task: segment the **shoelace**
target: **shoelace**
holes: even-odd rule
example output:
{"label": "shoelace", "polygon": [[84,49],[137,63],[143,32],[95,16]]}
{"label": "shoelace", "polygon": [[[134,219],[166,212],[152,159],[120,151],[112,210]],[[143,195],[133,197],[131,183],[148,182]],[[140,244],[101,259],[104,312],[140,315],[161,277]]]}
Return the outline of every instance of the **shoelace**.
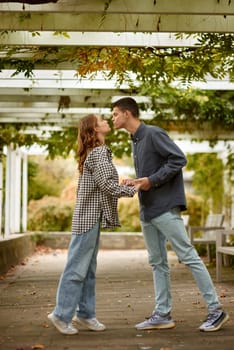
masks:
{"label": "shoelace", "polygon": [[217,312],[213,312],[209,314],[208,315],[205,321],[206,322],[211,322],[216,320],[221,314],[222,313]]}
{"label": "shoelace", "polygon": [[93,319],[91,322],[93,325],[98,327],[99,325],[100,327],[100,323],[97,319]]}
{"label": "shoelace", "polygon": [[145,318],[147,319],[156,320],[161,316],[156,313],[153,314],[151,316],[147,317]]}
{"label": "shoelace", "polygon": [[71,330],[75,329],[74,328],[71,323],[67,323],[69,324],[66,324],[66,328]]}

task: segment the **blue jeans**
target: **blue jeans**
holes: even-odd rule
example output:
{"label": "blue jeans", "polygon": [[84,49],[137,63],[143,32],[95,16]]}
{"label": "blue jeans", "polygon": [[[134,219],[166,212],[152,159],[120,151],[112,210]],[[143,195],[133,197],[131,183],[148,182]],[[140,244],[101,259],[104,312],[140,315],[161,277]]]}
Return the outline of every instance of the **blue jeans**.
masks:
{"label": "blue jeans", "polygon": [[100,232],[100,223],[98,222],[92,229],[85,233],[79,234],[72,234],[69,246],[67,261],[64,271],[61,276],[58,287],[56,301],[56,306],[53,312],[56,317],[67,323],[71,322],[76,310],[78,315],[83,318],[93,318],[96,314],[95,307],[96,309],[96,297],[95,293],[97,257]]}
{"label": "blue jeans", "polygon": [[155,218],[148,222],[141,222],[144,237],[148,252],[149,263],[152,267],[155,293],[155,309],[159,314],[164,315],[170,313],[172,306],[170,279],[170,272],[168,264],[166,241],[170,242],[172,248],[178,256],[179,260],[187,266],[191,271],[199,289],[207,305],[209,311],[212,311],[220,307],[221,307],[212,281],[209,272],[193,246],[190,242],[183,221],[181,217],[179,208],[175,208]]}

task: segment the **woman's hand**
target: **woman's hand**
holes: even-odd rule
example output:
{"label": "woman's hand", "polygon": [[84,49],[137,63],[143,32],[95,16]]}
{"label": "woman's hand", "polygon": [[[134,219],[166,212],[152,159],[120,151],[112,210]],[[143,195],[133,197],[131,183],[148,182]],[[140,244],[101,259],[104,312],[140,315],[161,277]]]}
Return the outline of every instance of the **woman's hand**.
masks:
{"label": "woman's hand", "polygon": [[135,184],[135,179],[127,178],[128,179],[123,179],[121,183],[121,185],[132,186],[136,185]]}

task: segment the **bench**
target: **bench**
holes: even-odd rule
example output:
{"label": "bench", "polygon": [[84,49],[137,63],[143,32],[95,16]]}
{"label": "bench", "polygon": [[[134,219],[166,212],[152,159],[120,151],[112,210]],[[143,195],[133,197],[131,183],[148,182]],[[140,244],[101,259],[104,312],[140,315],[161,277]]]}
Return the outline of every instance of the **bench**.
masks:
{"label": "bench", "polygon": [[222,279],[221,272],[223,260],[222,257],[226,255],[230,255],[234,256],[234,246],[228,246],[226,242],[226,237],[229,235],[234,235],[234,229],[224,229],[220,230],[217,230],[216,233],[216,278],[217,282],[221,282]]}
{"label": "bench", "polygon": [[184,214],[180,216],[182,217],[186,230],[188,230],[189,224],[190,215],[188,214]]}
{"label": "bench", "polygon": [[[216,230],[219,230],[225,228],[223,227],[222,227],[224,220],[224,214],[209,214],[206,219],[204,226],[188,226],[188,233],[192,244],[202,244],[206,245],[207,253],[209,262],[211,262],[212,258],[211,257],[211,244],[215,245],[216,241]],[[199,233],[201,237],[196,237],[195,233]]]}

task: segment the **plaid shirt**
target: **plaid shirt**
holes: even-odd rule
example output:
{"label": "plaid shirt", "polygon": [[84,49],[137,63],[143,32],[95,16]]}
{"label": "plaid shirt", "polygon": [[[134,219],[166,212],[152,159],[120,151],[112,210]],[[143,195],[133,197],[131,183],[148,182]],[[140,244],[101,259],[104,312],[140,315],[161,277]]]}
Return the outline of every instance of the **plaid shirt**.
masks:
{"label": "plaid shirt", "polygon": [[112,228],[116,226],[120,226],[117,209],[118,198],[123,197],[132,197],[135,193],[134,187],[119,185],[119,179],[117,171],[112,162],[112,154],[110,149],[105,146],[100,146],[93,149],[88,155],[84,163],[83,174],[79,177],[76,203],[73,215],[72,224],[72,233],[78,234],[86,232],[92,228],[98,221],[101,216],[101,224],[103,228]]}

